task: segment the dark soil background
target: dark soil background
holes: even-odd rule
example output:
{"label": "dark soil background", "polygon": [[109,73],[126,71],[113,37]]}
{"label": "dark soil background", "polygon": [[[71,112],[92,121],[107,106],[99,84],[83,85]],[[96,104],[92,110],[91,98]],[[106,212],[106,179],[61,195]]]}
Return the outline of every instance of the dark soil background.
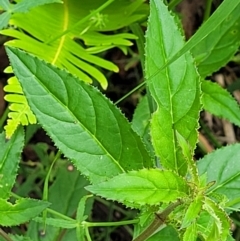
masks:
{"label": "dark soil background", "polygon": [[[109,80],[109,85],[105,93],[114,103],[134,88],[143,80],[143,76],[141,66],[138,61],[132,61],[133,56],[130,55],[126,56],[118,49],[114,49],[109,51],[105,54],[106,58],[112,61],[118,65],[120,70],[119,73],[106,73]],[[203,111],[201,114],[201,124],[199,138],[199,144],[196,153],[196,160],[207,153],[222,146],[240,141],[240,129],[227,121],[217,118],[208,113]],[[204,10],[206,2],[205,0],[185,0],[177,6],[177,10],[182,18],[182,22],[187,39],[192,36],[201,24],[203,19]],[[109,221],[109,217],[113,221],[118,221],[126,218],[129,214],[133,216],[137,213],[133,210],[127,210],[123,207],[115,203],[108,203],[98,200],[94,201],[92,220],[97,221]],[[218,83],[224,87],[233,90],[233,94],[238,101],[240,101],[239,81],[240,75],[240,66],[235,63],[230,63],[226,66],[215,73],[209,79]],[[93,233],[93,240],[118,241],[130,241],[132,226],[114,229],[96,228]],[[9,76],[2,72],[9,65],[4,49],[3,45],[6,40],[3,36],[0,36],[0,118],[7,107],[7,103],[4,100],[4,93],[3,88]],[[141,89],[122,101],[119,106],[128,119],[131,121],[132,117],[140,96],[144,95],[144,89]],[[30,141],[30,144],[41,142],[48,144],[50,150],[55,150],[54,145],[43,130],[39,129]],[[30,146],[26,146],[23,155],[23,160],[31,160],[35,161],[38,159],[36,154]],[[240,233],[237,224],[233,223],[232,229],[237,240],[240,240]],[[213,10],[222,2],[219,0],[214,0],[212,10]],[[238,223],[240,219],[238,212],[232,215]],[[136,44],[132,48],[132,52],[136,55],[138,54]],[[24,181],[19,176],[19,185]],[[108,239],[98,239],[107,235]],[[37,196],[36,192],[33,196]]]}

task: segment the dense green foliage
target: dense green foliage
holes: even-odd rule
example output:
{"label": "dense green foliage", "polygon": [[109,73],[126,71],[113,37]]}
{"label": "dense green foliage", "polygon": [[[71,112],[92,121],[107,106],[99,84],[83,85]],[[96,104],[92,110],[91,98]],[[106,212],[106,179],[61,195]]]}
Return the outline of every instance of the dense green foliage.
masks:
{"label": "dense green foliage", "polygon": [[[100,31],[116,30],[146,17],[149,9],[142,1],[129,2],[125,0],[113,1],[100,1],[96,4],[84,3],[87,10],[77,6],[76,2],[41,1],[41,6],[27,5],[26,0],[12,5],[7,1],[0,1],[4,13],[0,16],[6,21],[1,27],[6,27],[8,22],[17,28],[2,29],[1,33],[17,38],[6,43],[6,49],[14,75],[15,87],[11,88],[11,80],[5,89],[9,92],[13,92],[16,99],[9,99],[14,105],[19,99],[28,111],[19,111],[31,122],[28,114],[33,112],[39,125],[45,130],[59,150],[58,153],[47,154],[44,146],[35,146],[36,150],[43,158],[42,170],[46,165],[49,169],[43,174],[38,172],[45,177],[42,200],[30,199],[24,193],[24,188],[16,195],[13,191],[25,135],[19,121],[12,129],[12,133],[0,133],[0,149],[0,226],[15,226],[29,221],[26,240],[59,240],[62,229],[66,231],[62,240],[92,240],[89,228],[95,226],[116,226],[134,223],[133,241],[181,240],[185,241],[206,240],[232,240],[229,216],[233,209],[239,211],[240,203],[239,188],[238,188],[240,168],[239,162],[240,144],[230,145],[205,156],[197,162],[193,159],[198,139],[199,114],[203,108],[240,126],[240,115],[239,106],[230,94],[219,86],[204,79],[230,61],[239,47],[240,40],[239,21],[240,4],[238,0],[225,0],[186,44],[177,18],[161,0],[151,0],[145,43],[145,60],[141,60],[145,68],[146,96],[136,109],[132,124],[124,117],[120,110],[95,87],[85,82],[92,82],[92,77],[98,80],[104,89],[107,85],[106,78],[101,71],[89,64],[94,62],[98,66],[114,71],[114,64],[94,55],[116,46],[125,51],[130,39],[136,38],[134,34],[124,33],[111,36],[103,35]],[[96,223],[88,221],[91,211],[93,194],[138,210],[137,219],[105,223]],[[38,14],[51,23],[44,29],[33,29],[31,23],[39,22]],[[63,26],[66,12],[60,9],[69,7],[69,25],[59,29],[56,25]],[[123,22],[120,21],[115,8],[121,8],[127,16]],[[77,169],[67,170],[68,163],[60,158],[62,153]],[[51,178],[54,164],[59,166],[55,182]],[[74,38],[78,38],[93,47],[84,49]],[[110,22],[90,22],[100,16],[103,21],[104,15],[109,17]],[[14,240],[24,240],[19,235],[9,235]],[[44,237],[39,237],[38,232],[44,228]],[[83,24],[90,20],[89,26],[83,28]],[[58,19],[56,24],[51,14]],[[82,13],[78,15],[77,9],[81,9]],[[12,115],[12,120],[20,118]],[[85,79],[86,73],[82,74],[83,69],[88,73]],[[11,110],[17,111],[18,106]],[[89,15],[89,9],[94,10]],[[50,180],[54,183],[48,186]]]}

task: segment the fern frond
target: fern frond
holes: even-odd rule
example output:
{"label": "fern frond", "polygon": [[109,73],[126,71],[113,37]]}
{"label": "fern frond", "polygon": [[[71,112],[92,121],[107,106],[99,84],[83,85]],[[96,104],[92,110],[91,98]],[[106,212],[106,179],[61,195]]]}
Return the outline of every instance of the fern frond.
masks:
{"label": "fern frond", "polygon": [[[18,80],[15,76],[8,78],[8,84],[4,87],[4,91],[9,94],[5,95],[4,99],[10,103],[9,107],[10,111],[8,115],[7,125],[3,128],[6,130],[6,137],[9,138],[11,137],[17,128],[19,124],[26,125],[24,126],[31,124],[35,124],[37,121],[35,116],[31,110],[27,102],[26,98],[23,94],[22,88]],[[12,73],[12,70],[9,66],[5,72]]]}
{"label": "fern frond", "polygon": [[10,24],[15,28],[2,30],[0,33],[15,38],[6,44],[20,48],[37,56],[61,68],[65,68],[73,74],[77,75],[80,79],[91,83],[93,78],[97,80],[105,90],[108,84],[106,78],[99,69],[99,67],[112,71],[117,72],[119,68],[114,64],[96,55],[97,54],[111,48],[118,47],[126,53],[126,48],[132,44],[131,40],[136,39],[136,36],[132,34],[105,34],[105,32],[112,32],[127,26],[148,16],[148,5],[142,0],[128,1],[130,0],[122,0],[114,1],[100,12],[96,12],[96,15],[91,14],[108,1],[102,0],[96,0],[92,1],[86,0],[77,1],[73,0],[66,0],[61,4],[55,3],[39,6],[26,13],[16,13],[11,16]]}

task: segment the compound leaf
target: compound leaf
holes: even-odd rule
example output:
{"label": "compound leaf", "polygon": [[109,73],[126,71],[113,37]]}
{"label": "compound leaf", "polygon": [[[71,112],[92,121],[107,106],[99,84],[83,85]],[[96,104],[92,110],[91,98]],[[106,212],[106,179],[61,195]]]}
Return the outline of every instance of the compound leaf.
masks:
{"label": "compound leaf", "polygon": [[37,216],[45,209],[51,204],[48,202],[38,200],[30,199],[26,199],[22,198],[22,199],[17,200],[15,204],[13,204],[4,199],[0,199],[0,225],[5,226],[15,226],[24,223]]}
{"label": "compound leaf", "polygon": [[184,156],[176,138],[175,131],[177,131],[186,141],[189,145],[191,150],[194,150],[197,140],[197,135],[198,119],[200,107],[200,80],[195,68],[193,59],[190,53],[186,52],[183,56],[159,72],[159,68],[167,63],[167,61],[171,55],[184,46],[184,41],[178,28],[173,16],[171,16],[166,6],[160,1],[151,0],[150,13],[146,38],[146,72],[147,84],[152,95],[157,105],[157,109],[152,118],[151,129],[152,141],[156,152],[159,157],[163,167],[171,169],[184,176],[187,170],[187,164]]}
{"label": "compound leaf", "polygon": [[138,171],[132,171],[118,175],[107,181],[101,183],[86,187],[87,190],[95,194],[99,195],[108,199],[115,200],[121,202],[127,206],[132,207],[138,208],[144,205],[157,205],[161,202],[167,203],[175,200],[179,198],[187,196],[189,190],[185,180],[172,171],[156,169],[142,169]]}
{"label": "compound leaf", "polygon": [[18,128],[18,129],[15,133],[10,140],[6,140],[4,132],[0,134],[0,147],[1,145],[0,154],[0,197],[3,198],[8,198],[16,179],[18,166],[19,165],[20,157],[24,143],[24,135],[23,130],[22,128]]}
{"label": "compound leaf", "polygon": [[239,106],[235,99],[232,97],[230,93],[217,84],[209,81],[203,81],[202,84],[202,89],[203,93],[202,97],[202,101],[204,109],[213,114],[217,116],[228,120],[236,125],[240,126],[240,111]]}
{"label": "compound leaf", "polygon": [[130,125],[126,119],[114,105],[108,100],[95,88],[86,84],[68,73],[42,61],[37,58],[22,51],[10,47],[7,51],[15,74],[22,85],[25,94],[29,102],[31,108],[36,115],[39,121],[62,152],[73,161],[77,168],[93,182],[100,182],[128,170],[138,169],[152,166],[152,161],[147,152],[139,136],[132,130]]}
{"label": "compound leaf", "polygon": [[[11,103],[9,107],[10,111],[8,115],[7,125],[3,128],[6,130],[6,137],[9,138],[11,137],[17,128],[19,124],[26,125],[32,124],[36,124],[37,121],[35,116],[32,112],[23,93],[21,86],[17,78],[14,76],[15,77],[10,77],[8,80],[8,84],[4,87],[4,91],[7,93],[4,97],[4,99],[10,103]],[[9,67],[7,71],[12,73],[12,71]]]}

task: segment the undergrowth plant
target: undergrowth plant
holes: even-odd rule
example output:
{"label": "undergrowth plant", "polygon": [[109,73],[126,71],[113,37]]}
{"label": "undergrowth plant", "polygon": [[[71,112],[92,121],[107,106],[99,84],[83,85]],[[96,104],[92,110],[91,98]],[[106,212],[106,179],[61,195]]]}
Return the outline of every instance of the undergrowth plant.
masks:
{"label": "undergrowth plant", "polygon": [[[70,0],[66,1],[52,0],[30,1],[22,0],[15,3],[10,3],[9,0],[0,1],[3,12],[0,16],[0,29],[4,28],[0,33],[11,38],[7,45],[19,48],[35,55],[58,67],[66,69],[87,83],[98,82],[103,89],[106,89],[108,84],[102,69],[118,72],[118,66],[110,61],[104,59],[102,55],[105,51],[115,47],[127,54],[128,48],[137,37],[133,33],[124,32],[118,33],[118,30],[128,26],[132,24],[146,19],[149,12],[149,6],[141,0],[132,1],[126,0],[115,1],[111,0],[106,1],[100,0],[91,1],[85,0],[78,1]],[[13,134],[19,124],[25,125],[37,123],[33,117],[28,120],[28,116],[33,116],[16,77],[12,77],[4,90],[8,93],[5,98],[11,104],[8,123],[5,128],[8,139]]]}
{"label": "undergrowth plant", "polygon": [[[231,222],[229,216],[233,210],[238,211],[240,206],[239,186],[240,166],[240,145],[236,144],[227,146],[209,154],[196,162],[194,152],[198,140],[199,112],[203,108],[238,125],[240,120],[240,114],[238,105],[228,92],[205,78],[230,60],[239,47],[240,4],[238,0],[225,0],[186,44],[179,28],[179,22],[161,0],[151,0],[145,47],[145,82],[147,89],[147,95],[136,109],[133,122],[129,123],[117,107],[97,89],[80,80],[70,73],[26,52],[7,44],[6,48],[14,73],[20,82],[24,93],[31,109],[36,116],[39,124],[43,127],[59,149],[58,154],[53,154],[50,167],[44,182],[43,200],[38,200],[20,197],[12,192],[19,164],[20,154],[24,145],[24,135],[23,128],[19,127],[10,140],[6,140],[4,131],[0,137],[1,145],[0,158],[1,162],[0,197],[0,225],[5,226],[14,226],[31,220],[24,238],[16,235],[8,235],[1,230],[0,234],[7,240],[61,240],[92,240],[89,228],[99,226],[114,226],[134,224],[133,241],[188,240],[234,240],[231,236]],[[92,195],[100,196],[109,200],[114,200],[139,211],[135,219],[106,223],[95,223],[88,220],[90,214]],[[54,165],[65,165],[61,158],[61,154],[68,158],[77,170],[60,169],[54,184],[48,188],[51,172]],[[70,230],[64,237],[62,230]]]}

